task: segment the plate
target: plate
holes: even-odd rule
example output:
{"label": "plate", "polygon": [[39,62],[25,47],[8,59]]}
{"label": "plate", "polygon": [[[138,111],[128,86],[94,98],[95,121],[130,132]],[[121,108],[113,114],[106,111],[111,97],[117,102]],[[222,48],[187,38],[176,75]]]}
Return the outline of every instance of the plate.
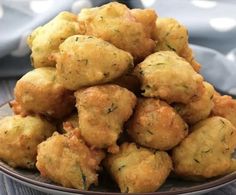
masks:
{"label": "plate", "polygon": [[[43,192],[56,194],[59,195],[73,195],[77,194],[104,195],[120,195],[119,190],[115,183],[110,179],[108,175],[104,174],[100,175],[99,179],[100,183],[99,188],[94,186],[88,191],[84,191],[75,189],[67,188],[60,186],[40,176],[39,172],[35,171],[31,171],[22,169],[14,169],[9,166],[4,162],[0,161],[0,172],[1,172],[8,177],[30,187]],[[149,193],[144,193],[142,194],[165,195],[182,194],[186,195],[199,194],[205,193],[216,189],[226,185],[235,181],[236,181],[236,172],[220,177],[200,182],[191,182],[173,178],[169,178],[165,183],[157,192]],[[1,105],[0,108],[0,118],[5,116],[12,115],[12,112],[8,103]]]}

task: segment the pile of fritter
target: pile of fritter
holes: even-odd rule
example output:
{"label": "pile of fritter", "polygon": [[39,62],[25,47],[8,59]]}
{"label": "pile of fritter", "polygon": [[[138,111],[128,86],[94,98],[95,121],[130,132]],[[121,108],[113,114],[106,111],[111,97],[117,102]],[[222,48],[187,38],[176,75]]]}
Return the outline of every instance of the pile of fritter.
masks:
{"label": "pile of fritter", "polygon": [[28,38],[28,44],[32,51],[31,58],[34,69],[23,76],[17,83],[14,91],[15,99],[10,103],[15,115],[6,117],[0,120],[0,159],[13,167],[31,169],[38,169],[42,176],[50,179],[54,182],[66,187],[87,190],[93,185],[99,185],[97,176],[106,170],[118,185],[121,191],[126,193],[151,192],[158,190],[168,177],[171,172],[177,177],[190,180],[202,180],[227,174],[235,170],[235,161],[232,157],[236,144],[236,101],[229,96],[222,96],[200,74],[200,65],[194,58],[188,43],[188,31],[181,23],[171,18],[159,18],[153,9],[129,9],[125,5],[113,2],[96,8],[84,9],[77,15],[67,12],[63,12],[46,24],[34,30]]}

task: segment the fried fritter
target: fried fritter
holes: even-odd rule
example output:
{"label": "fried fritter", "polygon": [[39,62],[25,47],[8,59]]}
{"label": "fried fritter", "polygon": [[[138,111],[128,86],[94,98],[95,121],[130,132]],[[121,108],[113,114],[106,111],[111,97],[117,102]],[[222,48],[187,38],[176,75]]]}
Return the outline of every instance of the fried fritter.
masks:
{"label": "fried fritter", "polygon": [[76,106],[78,110],[79,116],[79,128],[81,132],[81,135],[88,144],[93,147],[98,148],[108,148],[108,152],[114,153],[118,151],[118,146],[115,144],[118,138],[123,129],[123,125],[125,121],[127,121],[132,114],[134,107],[136,103],[136,98],[134,94],[126,89],[121,87],[117,85],[102,85],[98,86],[95,86],[84,89],[79,90],[75,93],[76,99]]}
{"label": "fried fritter", "polygon": [[143,146],[161,150],[168,150],[172,148],[182,141],[188,133],[188,127],[181,117],[177,114],[173,108],[163,101],[158,99],[150,98],[145,99],[139,99],[137,106],[136,106],[134,114],[128,124],[128,128],[127,129],[128,133],[132,138],[135,142]]}
{"label": "fried fritter", "polygon": [[[141,60],[153,52],[155,45],[155,41],[151,39],[151,32],[149,24],[155,23],[156,17],[155,12],[151,10],[139,11],[133,11],[133,14],[125,5],[113,2],[108,4],[98,7],[86,9],[82,9],[78,16],[78,20],[80,24],[83,34],[95,36],[111,43],[117,47],[131,53],[135,60]],[[144,18],[148,18],[148,21],[144,21]]]}
{"label": "fried fritter", "polygon": [[169,174],[172,168],[172,163],[171,159],[167,153],[160,151],[156,151],[140,147],[133,143],[125,143],[121,145],[120,153],[109,155],[105,160],[105,166],[106,168],[117,183],[122,193],[136,193],[153,192],[157,190],[165,181]]}
{"label": "fried fritter", "polygon": [[57,69],[57,75],[59,80],[61,84],[67,88],[72,90],[76,90],[84,86],[99,84],[109,82],[119,77],[125,73],[131,68],[133,67],[133,58],[129,53],[119,49],[107,42],[95,37],[83,35],[76,35],[68,38],[61,44],[59,48],[60,52],[55,56],[57,63],[56,67]]}
{"label": "fried fritter", "polygon": [[202,95],[204,91],[203,80],[202,76],[196,73],[188,62],[184,59],[178,56],[175,52],[171,51],[162,51],[149,55],[145,60],[135,67],[134,74],[140,79],[141,83],[141,89],[144,91],[143,94],[146,97],[156,97],[166,101],[169,103],[177,102],[185,104],[197,99]]}
{"label": "fried fritter", "polygon": [[47,121],[39,117],[30,116],[24,117],[17,115],[12,116],[3,117],[0,121],[0,159],[4,161],[13,167],[17,167],[31,169],[35,168],[37,149],[37,145],[39,144],[47,138],[52,135],[53,132],[56,131],[56,127]]}
{"label": "fried fritter", "polygon": [[136,21],[142,24],[143,24],[143,28],[145,29],[145,33],[146,32],[148,37],[152,36],[156,29],[156,22],[157,16],[155,12],[155,10],[151,9],[131,9],[131,14],[135,17]]}
{"label": "fried fritter", "polygon": [[220,96],[222,95],[218,94],[215,93],[213,98],[214,106],[212,110],[212,115],[216,116],[220,116],[225,118],[228,119],[236,128],[236,100],[231,97],[231,96],[226,95]]}
{"label": "fried fritter", "polygon": [[154,50],[159,51],[174,51],[180,56],[184,58],[191,64],[195,71],[199,72],[201,65],[194,59],[192,50],[189,46],[188,41],[188,32],[185,26],[184,26],[176,20],[172,18],[158,18],[156,21],[156,28],[154,32],[154,39],[157,40],[156,49]]}
{"label": "fried fritter", "polygon": [[80,34],[80,30],[79,25],[77,21],[77,16],[71,13],[67,12],[61,12],[61,13],[48,23],[43,26],[39,27],[33,31],[31,35],[28,38],[28,44],[32,51],[31,58],[32,65],[36,68],[40,67],[51,66],[55,66],[55,62],[52,58],[51,60],[51,55],[58,50],[59,45],[68,37],[76,34]]}
{"label": "fried fritter", "polygon": [[54,133],[52,137],[41,143],[38,147],[38,152],[37,161],[36,165],[42,176],[50,179],[55,182],[60,184],[66,187],[70,187],[74,188],[87,190],[91,184],[97,184],[98,180],[96,171],[99,170],[99,165],[101,161],[105,156],[103,152],[99,150],[92,150],[86,146],[83,140],[78,137],[80,136],[73,134],[76,132],[71,132],[66,134],[62,134]]}
{"label": "fried fritter", "polygon": [[35,113],[56,118],[61,118],[69,114],[74,108],[75,103],[75,99],[72,91],[65,89],[62,85],[58,83],[56,76],[56,71],[54,67],[41,67],[43,68],[38,68],[31,71],[24,75],[21,79],[17,81],[14,91],[16,102],[20,105],[12,104],[21,107],[23,113]]}
{"label": "fried fritter", "polygon": [[192,127],[190,130],[192,132],[187,138],[182,141],[180,145],[173,149],[172,159],[174,164],[174,170],[176,174],[186,179],[190,179],[194,180],[199,179],[209,178],[226,174],[231,170],[232,170],[232,166],[235,166],[235,160],[232,159],[232,154],[236,146],[236,130],[234,126],[226,119],[221,117],[212,117],[201,121]]}
{"label": "fried fritter", "polygon": [[208,117],[209,116],[214,105],[212,98],[213,100],[214,89],[212,85],[206,82],[203,82],[205,88],[204,92],[200,98],[200,99],[189,103],[185,105],[186,104],[178,104],[174,105],[174,107],[177,111],[188,124],[192,125],[199,121]]}

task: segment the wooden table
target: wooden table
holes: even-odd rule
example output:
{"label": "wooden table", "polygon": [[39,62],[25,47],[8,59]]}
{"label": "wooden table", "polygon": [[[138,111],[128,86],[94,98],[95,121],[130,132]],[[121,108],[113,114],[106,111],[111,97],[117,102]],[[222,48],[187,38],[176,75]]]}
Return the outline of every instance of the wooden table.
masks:
{"label": "wooden table", "polygon": [[[25,186],[16,182],[11,179],[10,179],[5,176],[0,172],[0,195],[48,195],[45,193],[43,193]],[[0,80],[0,105],[9,100],[12,99],[13,95],[13,89],[15,85],[17,78],[13,78],[15,79],[5,79]],[[234,184],[227,185],[227,186],[214,191],[212,192],[206,194],[208,195],[235,195],[236,193],[236,182],[232,183]]]}

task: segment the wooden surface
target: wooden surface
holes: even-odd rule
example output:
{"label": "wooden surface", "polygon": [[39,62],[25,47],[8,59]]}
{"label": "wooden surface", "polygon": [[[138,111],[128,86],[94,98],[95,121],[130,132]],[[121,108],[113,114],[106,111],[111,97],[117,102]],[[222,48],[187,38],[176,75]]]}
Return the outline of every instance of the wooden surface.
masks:
{"label": "wooden surface", "polygon": [[[11,179],[10,179],[5,176],[0,172],[0,195],[49,195],[38,191],[25,186],[16,182]],[[0,105],[6,102],[11,99],[12,99],[13,89],[15,85],[15,83],[17,79],[10,79],[6,80],[0,80]],[[206,194],[208,195],[235,195],[236,193],[236,182],[235,182],[231,184],[214,191]]]}

